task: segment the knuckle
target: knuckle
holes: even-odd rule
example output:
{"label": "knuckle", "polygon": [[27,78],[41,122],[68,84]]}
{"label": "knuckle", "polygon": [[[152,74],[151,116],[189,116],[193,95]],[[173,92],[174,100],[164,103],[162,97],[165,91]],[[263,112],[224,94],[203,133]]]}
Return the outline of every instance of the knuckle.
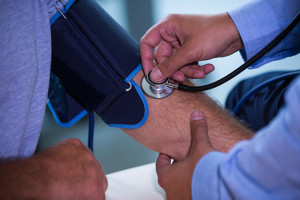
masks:
{"label": "knuckle", "polygon": [[207,127],[207,123],[206,118],[202,118],[201,120],[197,120],[199,121],[198,124],[199,127],[203,127],[203,128]]}
{"label": "knuckle", "polygon": [[97,161],[95,157],[90,151],[86,150],[84,156],[86,160],[92,163],[98,162]]}
{"label": "knuckle", "polygon": [[101,172],[102,170],[103,172],[103,168],[101,164],[97,159],[96,162]]}
{"label": "knuckle", "polygon": [[193,125],[194,129],[197,129],[205,126],[205,122],[204,119],[198,119],[200,120],[195,120],[193,121]]}
{"label": "knuckle", "polygon": [[171,21],[172,22],[177,20],[179,16],[178,14],[171,14],[167,15],[168,16],[164,19],[167,21]]}
{"label": "knuckle", "polygon": [[140,40],[140,46],[141,46],[145,43],[146,37],[144,35]]}
{"label": "knuckle", "polygon": [[90,167],[88,171],[88,177],[90,177],[90,181],[89,182],[90,188],[89,188],[91,192],[92,193],[96,194],[98,197],[104,194],[108,187],[108,182],[103,172],[99,172],[99,171],[95,165],[94,167]]}
{"label": "knuckle", "polygon": [[165,60],[163,64],[163,68],[161,70],[163,74],[164,76],[165,74],[163,73],[170,74],[171,74],[176,70],[172,62],[168,61],[170,60],[168,59],[166,60]]}
{"label": "knuckle", "polygon": [[71,138],[73,139],[68,139],[68,141],[69,143],[74,145],[77,146],[83,146],[82,142],[77,138]]}
{"label": "knuckle", "polygon": [[90,193],[91,197],[89,198],[94,199],[102,199],[100,200],[104,199],[105,194],[104,193],[103,189],[101,188],[103,188],[101,184],[101,181],[94,178],[93,182],[90,182],[89,186],[88,184],[88,188],[87,191],[89,195]]}
{"label": "knuckle", "polygon": [[164,188],[168,185],[169,182],[165,176],[162,176],[158,177],[158,182],[161,187]]}
{"label": "knuckle", "polygon": [[203,120],[193,120],[191,124],[191,131],[194,132],[199,131],[197,130],[201,128],[201,121]]}
{"label": "knuckle", "polygon": [[104,177],[104,188],[103,186],[104,190],[105,192],[108,188],[108,181],[105,175]]}
{"label": "knuckle", "polygon": [[98,170],[96,165],[93,163],[91,163],[88,168],[88,171],[87,172],[89,173],[90,177],[99,177],[99,170]]}
{"label": "knuckle", "polygon": [[165,19],[164,24],[165,22],[165,25],[172,30],[177,29],[175,28],[179,26],[179,25],[177,26],[177,25],[179,22],[179,15],[177,14],[169,14]]}
{"label": "knuckle", "polygon": [[100,171],[97,167],[95,163],[89,162],[85,162],[83,165],[84,175],[87,179],[90,184],[98,184],[98,182],[96,181],[100,180],[101,175],[102,171],[101,173]]}
{"label": "knuckle", "polygon": [[184,51],[185,55],[184,55],[187,61],[190,62],[190,63],[199,61],[198,58],[198,56],[197,56],[199,52],[198,53],[198,49],[194,49],[192,46],[191,48],[189,42],[187,45],[186,43],[186,48],[190,50],[186,51]]}

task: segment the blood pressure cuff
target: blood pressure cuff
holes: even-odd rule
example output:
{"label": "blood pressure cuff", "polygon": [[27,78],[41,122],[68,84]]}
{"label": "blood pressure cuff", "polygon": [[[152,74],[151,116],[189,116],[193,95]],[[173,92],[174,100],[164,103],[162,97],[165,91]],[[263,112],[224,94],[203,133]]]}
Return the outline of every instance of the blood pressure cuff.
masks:
{"label": "blood pressure cuff", "polygon": [[56,119],[60,125],[67,127],[72,125],[84,116],[89,111],[93,111],[101,117],[104,122],[113,127],[133,129],[142,126],[146,121],[148,114],[148,107],[146,99],[139,86],[132,79],[141,69],[138,43],[110,16],[93,0],[70,0],[61,10],[58,6],[59,11],[51,18],[52,54],[52,58],[50,84],[48,96],[48,106]]}

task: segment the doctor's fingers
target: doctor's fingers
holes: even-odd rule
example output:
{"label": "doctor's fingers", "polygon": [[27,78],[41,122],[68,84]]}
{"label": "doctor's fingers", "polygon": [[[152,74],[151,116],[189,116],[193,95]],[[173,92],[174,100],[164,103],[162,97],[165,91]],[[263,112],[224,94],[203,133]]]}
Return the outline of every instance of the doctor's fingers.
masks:
{"label": "doctor's fingers", "polygon": [[157,47],[156,46],[155,54],[155,58],[158,63],[160,63],[167,59],[169,57],[176,52],[177,49],[181,46],[176,37],[173,41],[167,41],[163,39],[161,41]]}
{"label": "doctor's fingers", "polygon": [[156,164],[156,171],[158,178],[158,182],[161,187],[165,189],[166,186],[169,182],[169,177],[167,176],[170,176],[172,171],[170,171],[172,166],[171,163],[171,159],[168,155],[161,153],[160,153],[157,159]]}
{"label": "doctor's fingers", "polygon": [[170,41],[171,35],[166,33],[167,32],[166,28],[165,21],[163,21],[159,23],[150,28],[141,39],[140,42],[140,52],[142,63],[143,68],[146,75],[150,71],[153,67],[152,63],[154,58],[154,49],[160,44],[162,40],[165,40]]}
{"label": "doctor's fingers", "polygon": [[[171,76],[172,79],[177,81],[182,82],[187,78],[197,79],[201,79],[205,78],[206,75],[210,73],[214,70],[214,66],[212,64],[198,65],[198,61],[194,62],[181,67],[178,71],[174,72]],[[171,42],[170,42],[163,40],[160,43],[157,47],[155,53],[155,59],[157,62],[159,64],[163,62],[167,59],[179,49],[181,45],[177,39]]]}
{"label": "doctor's fingers", "polygon": [[[206,75],[210,73],[214,70],[214,66],[211,64],[199,65],[198,62],[194,62],[194,63],[189,64],[180,69],[180,73],[181,72],[184,74],[185,78],[198,79],[204,79]],[[174,78],[175,74],[170,77],[175,80],[177,80],[178,79]]]}
{"label": "doctor's fingers", "polygon": [[[190,64],[186,65],[174,72],[171,76],[172,79],[177,81],[182,82],[187,78],[204,78],[205,76],[205,71],[198,65],[198,61]],[[159,64],[163,62],[176,52],[179,47],[180,49],[180,44],[178,40],[176,38],[174,42],[170,42],[163,40],[160,43],[157,47],[155,53],[155,59],[157,62]]]}
{"label": "doctor's fingers", "polygon": [[167,42],[162,44],[164,45],[167,44],[171,44],[173,47],[178,48],[183,44],[184,37],[182,35],[181,26],[177,24],[179,22],[175,15],[170,15],[160,22],[149,29],[145,34],[140,41],[140,51],[143,68],[145,73],[149,73],[148,72],[152,67],[152,61],[154,57],[154,49],[159,46],[162,41],[163,41]]}
{"label": "doctor's fingers", "polygon": [[153,72],[152,70],[151,76],[152,80],[158,82],[162,81],[167,78],[174,74],[177,71],[188,64],[192,63],[197,61],[194,56],[196,55],[189,49],[189,43],[185,43],[171,55],[167,58],[158,64],[158,66],[154,68]]}

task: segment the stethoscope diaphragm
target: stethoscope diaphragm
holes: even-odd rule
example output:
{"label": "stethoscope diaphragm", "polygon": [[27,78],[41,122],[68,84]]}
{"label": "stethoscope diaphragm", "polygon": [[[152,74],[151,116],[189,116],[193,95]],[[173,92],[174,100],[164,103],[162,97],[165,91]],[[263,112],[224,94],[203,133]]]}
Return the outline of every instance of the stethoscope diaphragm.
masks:
{"label": "stethoscope diaphragm", "polygon": [[172,94],[174,88],[170,87],[169,84],[168,79],[166,79],[162,82],[159,83],[152,81],[150,75],[153,69],[151,69],[147,75],[148,76],[144,76],[141,83],[141,87],[145,94],[153,98],[158,98],[158,99],[166,97]]}

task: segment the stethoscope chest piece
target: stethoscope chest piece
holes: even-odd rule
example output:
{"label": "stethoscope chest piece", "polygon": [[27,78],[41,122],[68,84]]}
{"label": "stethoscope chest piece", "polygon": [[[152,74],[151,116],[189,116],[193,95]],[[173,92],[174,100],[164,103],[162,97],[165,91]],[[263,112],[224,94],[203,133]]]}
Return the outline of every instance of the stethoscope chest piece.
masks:
{"label": "stethoscope chest piece", "polygon": [[151,80],[150,75],[152,70],[151,69],[147,76],[143,77],[141,84],[142,89],[147,96],[154,98],[159,98],[157,99],[163,98],[168,96],[173,92],[173,88],[169,87],[168,84],[168,79],[165,80],[165,81],[158,83],[155,82]]}

